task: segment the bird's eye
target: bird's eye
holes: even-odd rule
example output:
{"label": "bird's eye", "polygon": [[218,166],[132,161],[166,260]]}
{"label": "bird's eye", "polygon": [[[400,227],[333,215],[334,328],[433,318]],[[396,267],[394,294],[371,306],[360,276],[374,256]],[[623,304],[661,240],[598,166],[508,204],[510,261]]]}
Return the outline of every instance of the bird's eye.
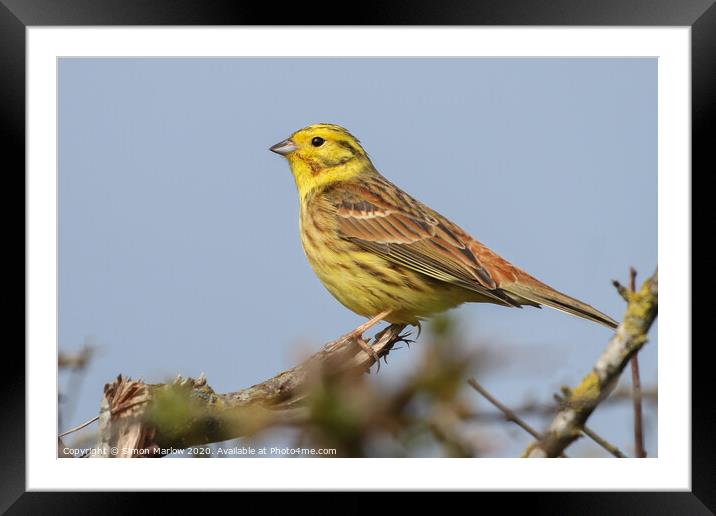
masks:
{"label": "bird's eye", "polygon": [[314,147],[320,147],[325,141],[323,138],[319,137],[314,137],[311,142]]}

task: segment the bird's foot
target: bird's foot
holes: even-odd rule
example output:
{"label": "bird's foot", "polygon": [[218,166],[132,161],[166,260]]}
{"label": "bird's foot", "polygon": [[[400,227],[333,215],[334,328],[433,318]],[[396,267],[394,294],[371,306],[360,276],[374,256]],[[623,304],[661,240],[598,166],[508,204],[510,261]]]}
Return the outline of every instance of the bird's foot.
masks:
{"label": "bird's foot", "polygon": [[369,320],[351,332],[347,336],[348,340],[352,340],[377,363],[377,368],[376,372],[378,372],[380,368],[380,356],[367,341],[363,338],[363,334],[369,329],[376,324],[389,315],[391,311],[384,311]]}
{"label": "bird's foot", "polygon": [[355,332],[351,332],[348,337],[348,338],[354,342],[364,351],[373,358],[374,362],[377,364],[377,368],[376,372],[380,371],[380,356],[367,341],[363,338],[362,334],[356,334]]}

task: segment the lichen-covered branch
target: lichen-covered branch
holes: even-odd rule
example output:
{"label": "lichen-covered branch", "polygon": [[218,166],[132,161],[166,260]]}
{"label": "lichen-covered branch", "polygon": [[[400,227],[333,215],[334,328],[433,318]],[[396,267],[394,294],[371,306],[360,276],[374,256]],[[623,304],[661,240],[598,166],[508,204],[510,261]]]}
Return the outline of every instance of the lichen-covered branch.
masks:
{"label": "lichen-covered branch", "polygon": [[[163,456],[175,449],[218,442],[248,435],[272,425],[301,421],[306,417],[301,402],[314,378],[327,375],[356,376],[365,374],[375,362],[375,358],[361,349],[353,339],[346,335],[325,345],[321,350],[300,364],[265,381],[238,391],[224,394],[216,393],[207,383],[203,375],[197,379],[177,377],[174,382],[165,384],[150,384],[120,376],[114,382],[106,385],[100,407],[98,452],[93,457],[134,457]],[[375,336],[372,347],[377,357],[385,357],[397,342],[405,341],[404,325],[390,325]]]}
{"label": "lichen-covered branch", "polygon": [[623,288],[620,293],[626,298],[628,303],[624,318],[590,373],[585,376],[577,387],[566,391],[562,407],[540,440],[531,443],[523,453],[523,457],[557,457],[575,440],[581,435],[587,420],[596,407],[608,396],[616,385],[621,373],[632,357],[647,341],[647,334],[657,315],[658,307],[658,270],[645,281],[638,291],[627,291]]}

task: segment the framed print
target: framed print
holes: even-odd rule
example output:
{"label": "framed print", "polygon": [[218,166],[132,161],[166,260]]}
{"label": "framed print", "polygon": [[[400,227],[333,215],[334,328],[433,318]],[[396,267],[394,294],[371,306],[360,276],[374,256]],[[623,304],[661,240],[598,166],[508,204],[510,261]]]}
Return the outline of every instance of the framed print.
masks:
{"label": "framed print", "polygon": [[[520,7],[515,3],[444,8],[423,4],[407,11],[391,3],[348,26],[319,9],[318,20],[250,7],[157,2],[145,7],[4,1],[1,7],[5,138],[26,176],[26,351],[9,374],[3,405],[9,427],[3,456],[3,509],[33,513],[66,491],[299,490],[586,491],[548,499],[551,510],[598,502],[607,511],[632,507],[705,514],[715,506],[709,429],[700,351],[691,345],[691,168],[702,166],[712,110],[714,7],[704,1],[657,9],[653,4]],[[96,497],[86,507],[101,507],[106,498]]]}

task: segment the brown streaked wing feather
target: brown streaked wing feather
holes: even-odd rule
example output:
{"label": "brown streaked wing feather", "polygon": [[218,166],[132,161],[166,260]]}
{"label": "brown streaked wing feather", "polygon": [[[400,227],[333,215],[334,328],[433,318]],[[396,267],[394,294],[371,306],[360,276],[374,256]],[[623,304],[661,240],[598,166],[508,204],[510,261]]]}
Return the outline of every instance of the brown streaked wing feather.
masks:
{"label": "brown streaked wing feather", "polygon": [[398,264],[408,267],[439,280],[458,285],[485,295],[502,304],[513,306],[519,305],[498,288],[496,282],[472,250],[476,243],[450,222],[410,197],[408,206],[402,206],[405,202],[393,202],[385,197],[394,191],[399,198],[408,196],[402,192],[396,191],[396,187],[382,179],[378,189],[383,195],[371,188],[371,183],[360,185],[344,185],[334,203],[338,220],[338,227],[343,237],[353,241],[362,247]]}

